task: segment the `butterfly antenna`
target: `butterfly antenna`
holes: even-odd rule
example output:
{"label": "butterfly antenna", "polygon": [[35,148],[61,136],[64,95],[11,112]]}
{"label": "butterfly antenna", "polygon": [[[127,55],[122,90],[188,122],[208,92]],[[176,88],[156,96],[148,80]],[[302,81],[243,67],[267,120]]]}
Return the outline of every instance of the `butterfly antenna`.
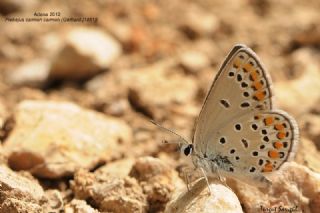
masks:
{"label": "butterfly antenna", "polygon": [[[175,135],[176,136],[180,138],[178,139],[181,139],[184,143],[189,144],[190,144],[190,142],[184,138],[183,137],[172,130],[162,126],[158,123],[153,120],[150,120],[150,122],[157,126],[161,129]],[[170,143],[166,140],[162,141],[165,143]],[[179,146],[181,145],[179,141]]]}

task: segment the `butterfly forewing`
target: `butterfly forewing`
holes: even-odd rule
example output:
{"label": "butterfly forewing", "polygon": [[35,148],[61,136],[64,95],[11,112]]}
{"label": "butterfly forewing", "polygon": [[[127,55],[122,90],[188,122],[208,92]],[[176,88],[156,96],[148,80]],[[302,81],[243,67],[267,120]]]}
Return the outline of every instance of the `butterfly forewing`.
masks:
{"label": "butterfly forewing", "polygon": [[231,51],[222,65],[210,89],[196,124],[195,132],[193,141],[196,151],[205,155],[206,153],[212,149],[208,149],[208,145],[213,146],[213,150],[216,149],[215,145],[219,142],[215,140],[220,132],[228,125],[244,115],[251,114],[256,111],[264,111],[272,109],[272,92],[270,87],[271,83],[270,79],[263,66],[254,52],[245,46],[241,45],[236,45]]}

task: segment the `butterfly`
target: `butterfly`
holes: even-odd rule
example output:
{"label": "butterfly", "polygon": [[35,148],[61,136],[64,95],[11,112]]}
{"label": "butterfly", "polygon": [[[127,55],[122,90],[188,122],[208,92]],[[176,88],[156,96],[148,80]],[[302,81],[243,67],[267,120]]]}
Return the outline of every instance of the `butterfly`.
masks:
{"label": "butterfly", "polygon": [[222,64],[209,90],[196,123],[192,143],[188,142],[182,138],[181,152],[187,156],[191,156],[194,166],[201,169],[205,176],[216,176],[216,174],[235,179],[260,187],[268,187],[272,182],[266,177],[271,173],[280,169],[283,164],[293,158],[298,145],[299,131],[296,122],[290,115],[285,112],[278,109],[274,109],[272,85],[270,77],[257,55],[247,46],[240,44],[234,46]]}

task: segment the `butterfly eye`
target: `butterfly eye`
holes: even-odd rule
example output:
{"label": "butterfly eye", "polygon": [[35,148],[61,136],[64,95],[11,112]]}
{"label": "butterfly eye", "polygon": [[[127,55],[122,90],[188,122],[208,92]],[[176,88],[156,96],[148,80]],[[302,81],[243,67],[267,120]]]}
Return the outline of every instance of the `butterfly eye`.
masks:
{"label": "butterfly eye", "polygon": [[183,153],[187,156],[191,154],[193,149],[193,145],[191,144],[188,145],[183,149]]}

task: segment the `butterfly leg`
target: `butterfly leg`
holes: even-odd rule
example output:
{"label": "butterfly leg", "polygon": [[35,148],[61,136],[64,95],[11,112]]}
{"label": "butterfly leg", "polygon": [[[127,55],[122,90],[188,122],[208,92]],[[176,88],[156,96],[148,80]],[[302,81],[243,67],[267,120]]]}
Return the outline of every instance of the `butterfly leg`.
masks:
{"label": "butterfly leg", "polygon": [[225,183],[226,182],[226,178],[221,175],[220,174],[218,169],[216,169],[216,171],[218,178],[220,182]]}
{"label": "butterfly leg", "polygon": [[209,183],[208,178],[203,168],[201,167],[200,166],[201,173],[202,171],[203,177],[204,177],[207,184],[207,185],[210,195],[212,195],[212,194]]}
{"label": "butterfly leg", "polygon": [[183,168],[182,172],[184,176],[185,181],[187,186],[188,192],[192,192],[191,188],[192,186],[192,179],[190,179],[193,173],[194,175],[195,173],[198,168],[196,167],[186,167],[184,168]]}
{"label": "butterfly leg", "polygon": [[184,171],[183,173],[184,173],[185,178],[188,191],[189,193],[190,189],[190,185],[189,187],[190,183],[189,176],[187,173],[187,172]]}
{"label": "butterfly leg", "polygon": [[226,182],[226,178],[224,176],[220,175],[219,170],[215,171],[217,172],[218,178],[221,183],[226,187],[232,191],[232,189],[228,186]]}

